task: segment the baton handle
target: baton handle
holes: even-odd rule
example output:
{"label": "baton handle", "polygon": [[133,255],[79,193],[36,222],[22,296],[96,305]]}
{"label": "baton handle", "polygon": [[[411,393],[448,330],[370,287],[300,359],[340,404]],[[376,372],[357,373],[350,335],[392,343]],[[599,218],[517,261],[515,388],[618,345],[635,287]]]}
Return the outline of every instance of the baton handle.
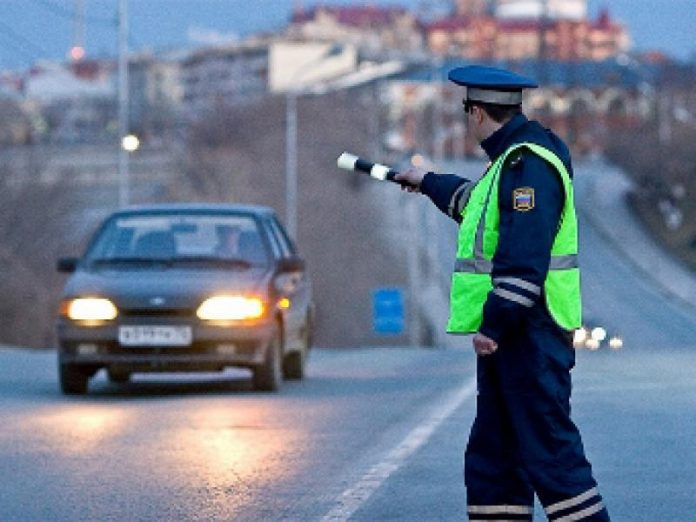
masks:
{"label": "baton handle", "polygon": [[369,175],[373,178],[382,181],[389,181],[400,184],[402,186],[412,186],[407,181],[393,179],[398,173],[391,168],[382,164],[374,163],[344,151],[337,159],[337,164],[339,168],[346,170],[365,173]]}

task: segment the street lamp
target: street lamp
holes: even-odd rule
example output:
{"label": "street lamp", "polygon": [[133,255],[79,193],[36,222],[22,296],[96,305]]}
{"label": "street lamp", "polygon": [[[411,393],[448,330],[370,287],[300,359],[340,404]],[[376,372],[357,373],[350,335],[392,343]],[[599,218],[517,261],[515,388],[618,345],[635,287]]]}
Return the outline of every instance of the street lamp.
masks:
{"label": "street lamp", "polygon": [[316,64],[330,57],[340,55],[343,51],[342,46],[335,44],[301,66],[288,82],[290,86],[286,92],[286,223],[289,234],[293,239],[297,239],[298,176],[297,169],[297,143],[298,139],[297,132],[297,105],[298,97],[308,92],[305,88],[294,88],[292,84],[301,78],[308,67]]}
{"label": "street lamp", "polygon": [[140,140],[137,136],[132,134],[128,134],[122,138],[122,142],[121,143],[122,149],[129,153],[135,152],[139,148],[140,144]]}

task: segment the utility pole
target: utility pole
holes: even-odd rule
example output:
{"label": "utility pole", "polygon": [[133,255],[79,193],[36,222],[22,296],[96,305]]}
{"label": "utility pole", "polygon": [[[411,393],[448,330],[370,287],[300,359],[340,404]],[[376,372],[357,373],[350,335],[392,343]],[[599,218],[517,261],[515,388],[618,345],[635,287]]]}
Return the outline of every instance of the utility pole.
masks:
{"label": "utility pole", "polygon": [[[451,136],[449,128],[445,129],[443,122],[443,91],[444,87],[442,79],[443,74],[444,58],[440,55],[436,55],[433,60],[432,78],[433,88],[433,111],[432,115],[433,139],[433,164],[427,170],[442,171],[445,154],[446,139]],[[425,238],[421,233],[420,237],[416,236],[413,243],[419,250],[423,249],[427,260],[427,266],[419,268],[421,282],[423,282],[422,274],[426,275],[427,285],[436,285],[439,277],[437,262],[439,243],[437,216],[435,212],[425,212]],[[423,340],[424,326],[420,320],[420,314],[418,315],[417,338],[419,343]],[[417,288],[418,295],[422,293],[423,287]],[[416,223],[412,230],[419,229]]]}
{"label": "utility pole", "polygon": [[297,242],[297,196],[298,192],[297,169],[297,110],[298,92],[291,86],[286,93],[286,217],[286,224],[290,237]]}
{"label": "utility pole", "polygon": [[123,138],[129,134],[129,91],[128,68],[128,23],[127,0],[119,0],[118,9],[118,48],[119,52],[118,59],[119,127],[118,145],[119,149],[118,156],[119,186],[119,207],[126,207],[129,203],[130,182],[129,177],[129,153],[123,146]]}
{"label": "utility pole", "polygon": [[69,56],[72,62],[78,62],[83,59],[85,55],[84,40],[85,29],[84,6],[84,0],[74,0],[73,38],[73,44],[70,50]]}
{"label": "utility pole", "polygon": [[307,89],[302,87],[295,87],[294,83],[302,80],[309,68],[317,65],[327,58],[338,56],[343,53],[343,47],[335,43],[324,50],[297,69],[288,82],[289,87],[286,92],[286,102],[285,106],[286,112],[286,146],[285,150],[286,170],[286,226],[289,234],[294,240],[298,239],[298,125],[298,117],[297,113],[298,99],[303,95],[308,93]]}
{"label": "utility pole", "polygon": [[445,140],[447,133],[443,125],[442,102],[442,93],[443,89],[442,74],[442,69],[444,60],[442,56],[436,55],[433,60],[433,66],[431,70],[433,91],[432,119],[433,135],[433,159],[437,168],[441,168],[444,157]]}
{"label": "utility pole", "polygon": [[549,20],[550,20],[549,11],[548,0],[541,0],[541,11],[538,28],[539,36],[539,42],[537,62],[539,67],[537,80],[541,84],[545,85],[547,82],[547,64],[549,57],[549,49],[547,43],[547,36]]}
{"label": "utility pole", "polygon": [[[369,109],[370,115],[368,125],[368,131],[371,142],[371,156],[378,161],[382,153],[382,142],[380,134],[381,130],[381,123],[380,121],[382,112],[381,97],[382,82],[378,79],[372,81],[371,92],[371,100],[367,103],[372,105]],[[361,179],[356,177],[355,179]]]}
{"label": "utility pole", "polygon": [[673,110],[670,95],[665,88],[658,90],[657,116],[658,114],[658,136],[660,145],[667,146],[671,143],[672,137],[672,116]]}
{"label": "utility pole", "polygon": [[409,327],[408,332],[409,343],[412,347],[421,345],[422,331],[421,314],[419,297],[422,291],[422,278],[420,261],[422,245],[419,219],[420,211],[419,198],[410,197],[406,202],[405,215],[405,221],[407,228],[405,235],[411,243],[407,249],[407,256],[408,306]]}

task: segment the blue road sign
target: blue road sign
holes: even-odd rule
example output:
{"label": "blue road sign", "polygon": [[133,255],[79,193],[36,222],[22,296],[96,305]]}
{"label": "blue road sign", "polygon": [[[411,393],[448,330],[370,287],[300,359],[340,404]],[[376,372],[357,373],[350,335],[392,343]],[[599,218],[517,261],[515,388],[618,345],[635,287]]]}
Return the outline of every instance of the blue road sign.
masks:
{"label": "blue road sign", "polygon": [[404,306],[403,291],[398,288],[378,288],[373,291],[373,327],[375,332],[379,334],[401,334],[404,329]]}

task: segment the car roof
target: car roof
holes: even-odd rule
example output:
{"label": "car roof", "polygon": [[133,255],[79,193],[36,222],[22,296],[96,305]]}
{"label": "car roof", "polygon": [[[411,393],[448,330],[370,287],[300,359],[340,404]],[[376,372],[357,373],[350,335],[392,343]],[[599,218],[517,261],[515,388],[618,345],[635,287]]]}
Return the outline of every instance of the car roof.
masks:
{"label": "car roof", "polygon": [[111,213],[111,217],[123,217],[132,215],[182,213],[200,213],[204,214],[213,213],[244,213],[267,217],[275,215],[275,211],[269,207],[260,205],[238,204],[196,203],[166,203],[162,204],[134,205]]}

